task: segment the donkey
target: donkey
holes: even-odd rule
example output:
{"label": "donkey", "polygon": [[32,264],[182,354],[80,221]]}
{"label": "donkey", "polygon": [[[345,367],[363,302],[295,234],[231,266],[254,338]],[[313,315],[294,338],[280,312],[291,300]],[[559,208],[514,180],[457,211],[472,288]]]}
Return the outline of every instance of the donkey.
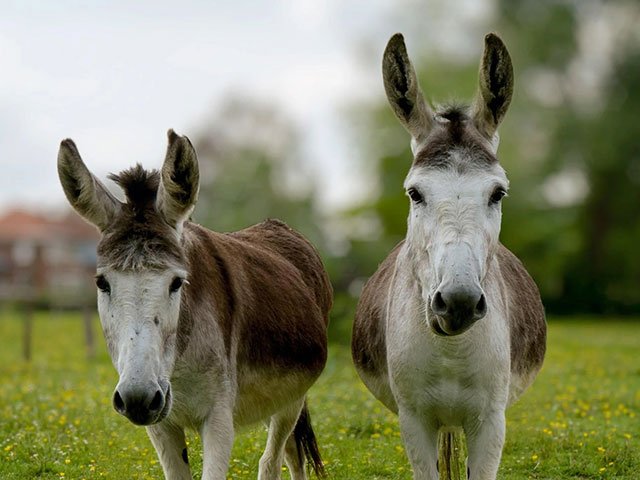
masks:
{"label": "donkey", "polygon": [[386,93],[394,113],[410,134],[414,158],[404,185],[411,202],[406,238],[391,252],[365,286],[357,308],[352,339],[352,355],[359,374],[366,386],[385,406],[398,414],[402,437],[416,480],[438,479],[438,439],[452,441],[453,432],[465,431],[468,449],[467,477],[475,480],[496,479],[505,436],[505,409],[531,384],[542,364],[546,346],[546,323],[538,289],[519,260],[499,242],[502,198],[507,194],[508,180],[496,157],[498,142],[497,128],[506,113],[512,96],[513,72],[508,50],[496,34],[487,34],[479,74],[479,91],[472,107],[448,106],[433,112],[425,100],[405,47],[403,36],[398,33],[391,38],[383,55],[383,76]]}
{"label": "donkey", "polygon": [[161,170],[146,171],[140,164],[111,177],[125,192],[126,202],[118,201],[85,166],[72,139],[61,142],[58,158],[58,173],[66,196],[73,208],[103,234],[97,248],[97,271],[98,309],[108,349],[119,378],[113,397],[113,408],[136,425],[144,425],[159,457],[166,479],[192,480],[185,441],[185,428],[195,429],[201,437],[204,451],[202,479],[225,480],[236,427],[268,420],[268,441],[259,463],[258,480],[280,480],[283,458],[288,466],[293,480],[306,480],[305,460],[309,462],[319,477],[324,471],[306,403],[306,393],[321,373],[326,362],[328,313],[332,303],[332,289],[317,250],[301,234],[273,219],[228,235],[214,232],[189,221],[199,192],[199,172],[195,149],[188,139],[169,130],[167,155]]}

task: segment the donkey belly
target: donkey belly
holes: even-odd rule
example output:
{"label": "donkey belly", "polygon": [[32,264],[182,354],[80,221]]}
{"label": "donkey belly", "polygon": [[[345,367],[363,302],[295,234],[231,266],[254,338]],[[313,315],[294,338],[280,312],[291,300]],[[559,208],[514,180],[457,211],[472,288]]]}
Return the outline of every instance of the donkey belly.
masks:
{"label": "donkey belly", "polygon": [[238,392],[234,412],[234,422],[239,426],[249,425],[268,418],[285,406],[303,397],[322,371],[285,371],[268,368],[270,369],[245,369],[238,373]]}
{"label": "donkey belly", "polygon": [[397,404],[390,385],[388,372],[386,370],[370,371],[361,369],[356,367],[358,373],[362,381],[373,395],[390,410],[396,414],[398,411]]}
{"label": "donkey belly", "polygon": [[313,316],[311,311],[306,318],[289,317],[288,327],[266,331],[254,326],[255,334],[262,333],[260,338],[255,337],[250,340],[247,333],[239,343],[245,342],[249,344],[250,348],[238,346],[242,351],[237,358],[237,392],[234,413],[236,424],[243,425],[254,423],[267,418],[285,406],[302,398],[320,375],[324,368],[327,359],[326,334],[326,326],[320,316]]}
{"label": "donkey belly", "polygon": [[531,385],[539,372],[540,368],[536,368],[529,371],[519,372],[512,371],[510,377],[509,394],[508,405],[512,404],[519,399],[519,398]]}
{"label": "donkey belly", "polygon": [[[320,374],[322,370],[301,370],[289,372],[271,369],[255,369],[246,367],[237,372],[237,386],[233,408],[234,425],[239,426],[251,425],[266,419],[290,403],[303,397]],[[212,368],[203,372],[184,372],[172,378],[173,407],[168,419],[174,423],[197,431],[215,406],[226,404],[235,389],[229,389],[230,382],[225,376],[222,369]]]}

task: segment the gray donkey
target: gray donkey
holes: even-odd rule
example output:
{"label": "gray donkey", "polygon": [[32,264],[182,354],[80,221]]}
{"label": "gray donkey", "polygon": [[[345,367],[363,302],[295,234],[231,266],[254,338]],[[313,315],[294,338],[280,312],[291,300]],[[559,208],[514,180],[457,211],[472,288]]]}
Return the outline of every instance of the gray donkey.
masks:
{"label": "gray donkey", "polygon": [[112,399],[115,410],[137,425],[145,425],[168,480],[191,480],[184,430],[192,427],[201,435],[204,451],[202,479],[225,480],[236,427],[269,419],[268,441],[259,465],[259,480],[279,480],[284,459],[294,480],[306,480],[305,456],[319,475],[324,472],[306,404],[306,393],[322,371],[326,362],[328,313],[332,302],[332,289],[318,253],[307,240],[281,222],[271,220],[231,234],[214,233],[188,220],[198,198],[199,174],[196,152],[187,138],[169,131],[167,155],[161,171],[146,171],[139,165],[111,177],[125,192],[126,202],[118,201],[85,166],[72,140],[63,140],[58,157],[58,171],[65,194],[76,211],[100,230],[96,281],[99,312],[108,349],[120,377]]}
{"label": "gray donkey", "polygon": [[496,157],[498,142],[497,128],[506,113],[512,96],[513,74],[510,57],[502,41],[494,34],[487,35],[480,69],[479,92],[471,107],[449,107],[434,112],[425,102],[401,34],[391,37],[383,57],[384,84],[391,108],[412,137],[413,162],[403,185],[411,201],[406,238],[391,252],[365,286],[357,310],[352,341],[352,353],[360,377],[375,396],[391,410],[398,413],[402,436],[416,480],[438,479],[438,434],[451,446],[451,433],[463,429],[468,442],[468,477],[474,480],[495,480],[505,436],[505,409],[531,384],[542,365],[546,341],[546,323],[538,289],[518,259],[500,243],[501,201],[508,189],[508,180]]}

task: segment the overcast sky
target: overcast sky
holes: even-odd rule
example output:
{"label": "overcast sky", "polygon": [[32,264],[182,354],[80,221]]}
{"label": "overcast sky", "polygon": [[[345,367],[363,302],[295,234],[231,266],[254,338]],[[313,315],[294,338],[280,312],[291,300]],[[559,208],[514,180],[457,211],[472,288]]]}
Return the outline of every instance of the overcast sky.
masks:
{"label": "overcast sky", "polygon": [[[389,36],[397,31],[408,33],[408,45],[431,39],[435,47],[456,52],[465,48],[465,26],[486,14],[490,2],[463,1],[457,11],[443,9],[446,1],[425,2],[425,22],[402,13],[402,4],[419,5],[417,0],[318,1],[310,0],[272,1],[246,0],[165,2],[151,1],[0,1],[0,166],[0,211],[16,206],[62,208],[66,205],[54,165],[61,138],[74,138],[87,165],[100,177],[139,162],[148,167],[158,167],[164,155],[167,128],[174,128],[178,133],[195,136],[212,111],[231,93],[276,101],[304,135],[305,157],[314,162],[324,185],[324,199],[328,206],[344,204],[351,179],[355,154],[344,133],[344,108],[358,99],[383,99],[383,92],[379,69],[381,55]],[[459,28],[457,35],[438,34]],[[474,34],[478,53],[481,37]],[[446,38],[438,47],[433,39]]]}

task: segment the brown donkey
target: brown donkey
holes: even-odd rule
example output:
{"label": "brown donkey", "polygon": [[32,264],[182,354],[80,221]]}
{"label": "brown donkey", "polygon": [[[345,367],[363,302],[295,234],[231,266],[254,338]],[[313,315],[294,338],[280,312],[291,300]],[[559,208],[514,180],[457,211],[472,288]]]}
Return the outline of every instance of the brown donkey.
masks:
{"label": "brown donkey", "polygon": [[517,258],[499,242],[501,202],[508,189],[507,177],[496,157],[498,143],[497,128],[505,114],[512,96],[513,73],[510,57],[502,41],[494,34],[487,35],[480,70],[479,93],[472,107],[449,107],[433,112],[425,101],[400,33],[391,38],[383,57],[383,73],[386,92],[395,114],[411,135],[414,158],[404,185],[411,202],[406,239],[396,247],[366,284],[357,309],[352,342],[353,358],[363,382],[382,403],[398,414],[403,440],[416,480],[438,479],[438,435],[443,432],[444,444],[450,444],[452,430],[464,429],[468,447],[468,477],[474,480],[495,480],[505,435],[505,409],[531,384],[542,364],[545,351],[546,329],[544,313],[537,287]]}
{"label": "brown donkey", "polygon": [[318,253],[304,237],[279,221],[270,220],[237,232],[226,234],[212,232],[188,220],[196,203],[199,187],[199,174],[196,153],[189,140],[169,130],[167,155],[161,171],[146,171],[139,165],[111,177],[124,191],[127,202],[118,201],[85,166],[72,140],[63,140],[58,157],[58,171],[65,194],[76,211],[101,231],[97,267],[98,308],[107,345],[120,379],[113,396],[114,409],[137,425],[145,425],[168,480],[191,480],[184,433],[186,427],[199,431],[204,450],[202,479],[225,480],[236,427],[269,419],[268,441],[259,465],[259,480],[279,480],[284,459],[294,480],[306,479],[305,460],[309,461],[318,475],[324,473],[305,400],[306,393],[322,371],[326,362],[328,313],[332,302],[332,289]]}

